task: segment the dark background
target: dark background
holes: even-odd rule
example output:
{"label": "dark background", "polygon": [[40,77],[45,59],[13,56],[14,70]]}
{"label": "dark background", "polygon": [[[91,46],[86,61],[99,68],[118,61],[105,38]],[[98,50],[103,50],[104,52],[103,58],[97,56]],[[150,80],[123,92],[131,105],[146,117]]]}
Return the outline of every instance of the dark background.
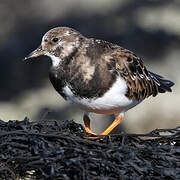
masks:
{"label": "dark background", "polygon": [[[123,125],[127,131],[140,132],[148,131],[157,127],[174,127],[179,124],[180,116],[179,108],[180,102],[179,87],[180,47],[180,1],[176,0],[116,0],[43,0],[36,1],[32,0],[27,1],[21,0],[16,1],[8,0],[2,0],[0,3],[0,98],[0,119],[6,120],[13,119],[22,119],[27,116],[34,120],[41,118],[47,110],[53,111],[46,116],[50,118],[74,119],[78,122],[82,122],[81,119],[82,114],[75,108],[68,105],[54,90],[48,80],[48,70],[50,63],[49,58],[43,57],[27,63],[22,62],[23,58],[40,44],[42,36],[50,29],[57,26],[69,26],[79,31],[86,36],[106,40],[120,45],[135,52],[139,56],[143,59],[148,69],[169,78],[177,84],[173,89],[174,92],[159,96],[155,98],[150,98],[140,105],[128,112]],[[94,125],[95,129],[103,128],[102,117]],[[106,124],[109,120],[103,116],[103,118],[107,119]]]}

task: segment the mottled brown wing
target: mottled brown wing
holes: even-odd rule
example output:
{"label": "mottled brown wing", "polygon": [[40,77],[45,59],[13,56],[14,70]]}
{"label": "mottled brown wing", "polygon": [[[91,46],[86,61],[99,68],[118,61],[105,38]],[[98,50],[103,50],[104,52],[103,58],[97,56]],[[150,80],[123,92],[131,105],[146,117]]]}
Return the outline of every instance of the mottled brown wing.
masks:
{"label": "mottled brown wing", "polygon": [[125,79],[126,83],[127,81],[128,90],[126,94],[126,96],[137,101],[142,100],[152,95],[153,96],[157,96],[158,92],[163,93],[167,91],[171,91],[171,87],[174,83],[168,80],[166,80],[162,77],[149,71],[148,72],[145,66],[144,67],[142,60],[130,51],[119,47],[112,53],[112,61],[116,61],[111,63],[115,64],[116,71]]}

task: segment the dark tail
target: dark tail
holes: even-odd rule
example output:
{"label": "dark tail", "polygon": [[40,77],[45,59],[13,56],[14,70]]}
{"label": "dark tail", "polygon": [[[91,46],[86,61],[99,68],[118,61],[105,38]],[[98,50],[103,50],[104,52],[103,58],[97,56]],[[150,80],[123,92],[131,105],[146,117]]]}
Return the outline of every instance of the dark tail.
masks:
{"label": "dark tail", "polygon": [[165,93],[166,91],[171,92],[172,92],[171,87],[175,84],[171,81],[166,79],[163,79],[165,78],[159,75],[149,71],[149,72],[151,76],[156,82],[157,84],[158,82],[158,89],[159,93]]}

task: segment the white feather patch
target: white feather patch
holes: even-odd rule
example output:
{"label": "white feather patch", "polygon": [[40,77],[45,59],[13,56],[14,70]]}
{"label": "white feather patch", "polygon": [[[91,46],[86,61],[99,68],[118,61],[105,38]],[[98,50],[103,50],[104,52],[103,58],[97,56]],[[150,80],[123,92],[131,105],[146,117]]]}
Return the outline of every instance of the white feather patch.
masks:
{"label": "white feather patch", "polygon": [[69,87],[67,86],[63,88],[63,91],[67,97],[67,101],[68,101],[79,106],[82,109],[86,111],[91,112],[106,114],[111,114],[118,113],[126,111],[131,108],[140,103],[141,102],[135,101],[134,101],[125,96],[125,95],[127,91],[127,86],[125,81],[122,77],[118,77],[118,78],[111,88],[101,97],[99,98],[93,98],[89,99],[85,98],[81,98],[74,96],[74,95]]}
{"label": "white feather patch", "polygon": [[51,57],[53,67],[57,67],[62,60],[58,57],[54,56],[50,56],[50,59]]}

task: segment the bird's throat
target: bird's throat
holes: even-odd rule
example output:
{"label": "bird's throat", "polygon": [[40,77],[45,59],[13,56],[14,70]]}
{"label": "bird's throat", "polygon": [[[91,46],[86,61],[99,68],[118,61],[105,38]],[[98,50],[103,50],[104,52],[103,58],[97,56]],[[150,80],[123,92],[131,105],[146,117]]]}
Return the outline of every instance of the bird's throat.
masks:
{"label": "bird's throat", "polygon": [[61,62],[63,62],[61,61],[63,60],[58,57],[54,56],[50,56],[50,57],[52,61],[52,65],[53,67],[57,67],[60,63]]}

